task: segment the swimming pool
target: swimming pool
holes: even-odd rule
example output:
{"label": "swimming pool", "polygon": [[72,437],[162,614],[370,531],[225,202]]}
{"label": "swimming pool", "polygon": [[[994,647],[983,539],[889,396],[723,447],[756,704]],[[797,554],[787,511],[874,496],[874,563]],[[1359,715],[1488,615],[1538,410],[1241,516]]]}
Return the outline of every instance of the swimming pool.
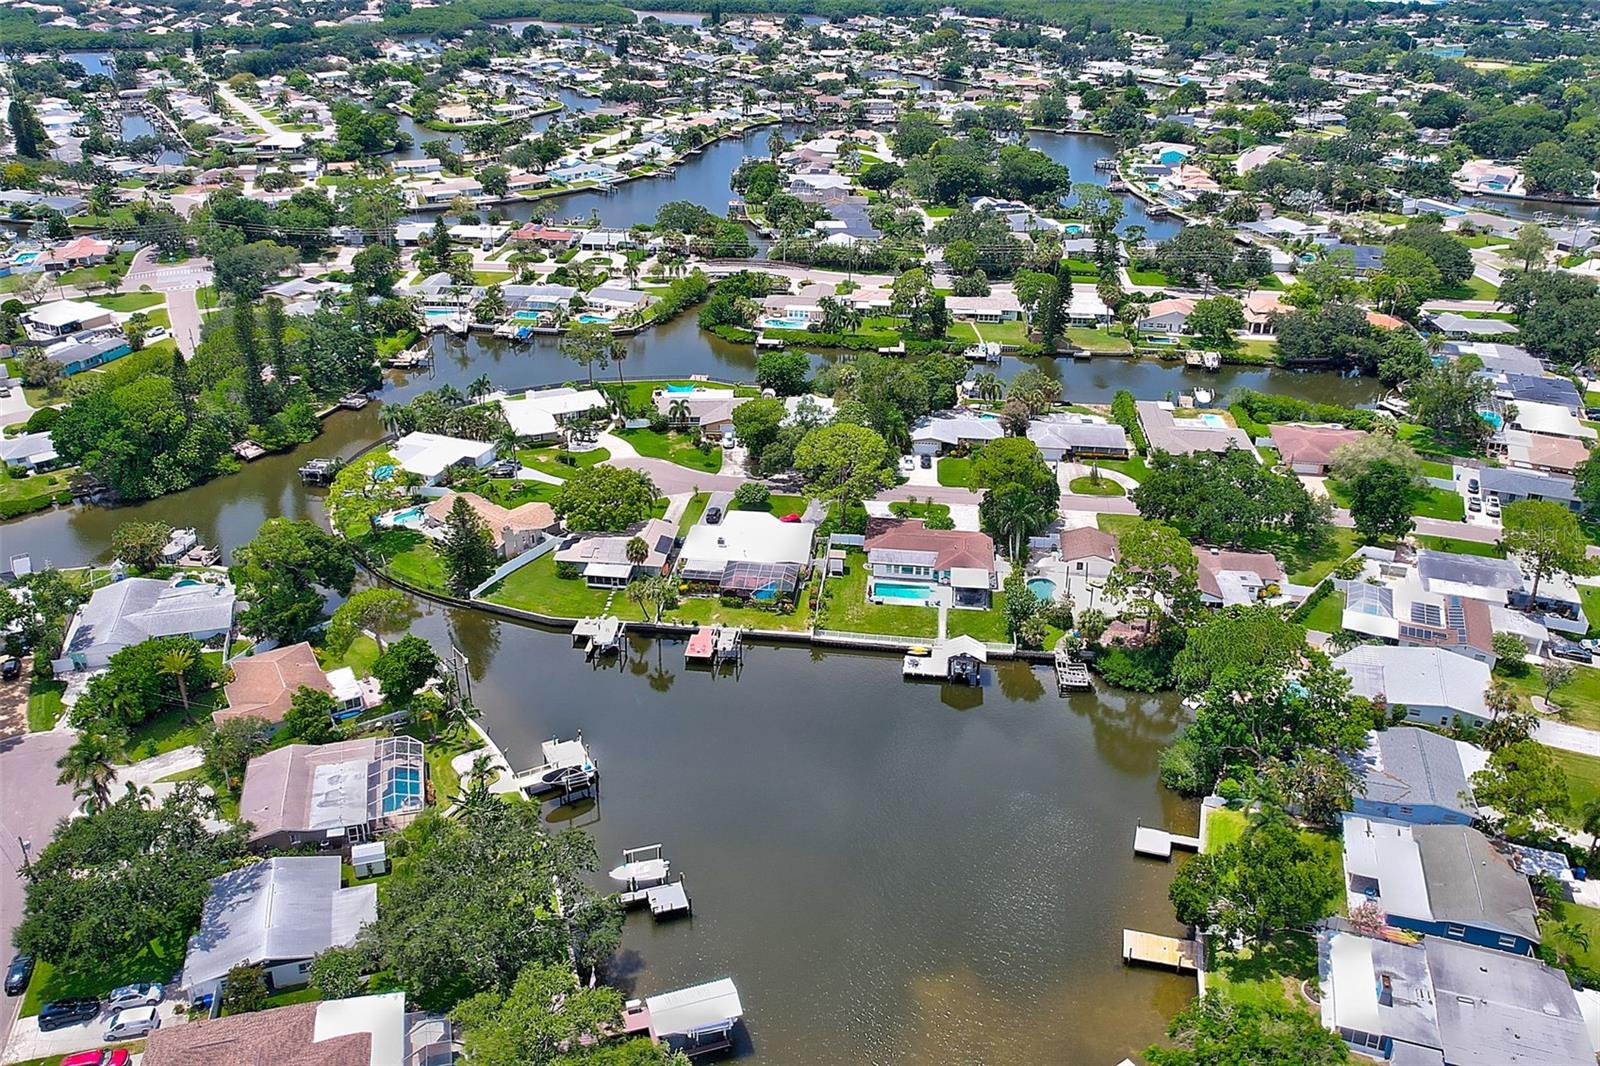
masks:
{"label": "swimming pool", "polygon": [[1055,597],[1056,585],[1053,580],[1046,578],[1034,578],[1027,581],[1027,588],[1041,600],[1046,601],[1053,601]]}
{"label": "swimming pool", "polygon": [[393,528],[418,528],[423,524],[424,509],[420,506],[414,506],[393,513],[384,520],[387,525]]}
{"label": "swimming pool", "polygon": [[424,310],[424,317],[431,320],[455,318],[459,313],[452,309],[430,308]]}
{"label": "swimming pool", "polygon": [[516,311],[511,317],[515,320],[519,321],[538,322],[544,317],[544,313],[525,309]]}
{"label": "swimming pool", "polygon": [[422,794],[421,773],[419,769],[412,767],[399,767],[393,771],[382,798],[382,808],[384,813],[391,813],[418,805]]}
{"label": "swimming pool", "polygon": [[778,316],[762,318],[758,324],[765,328],[799,330],[808,329],[809,321],[803,316]]}
{"label": "swimming pool", "polygon": [[26,265],[31,264],[39,258],[42,253],[35,251],[21,252],[15,256],[14,261],[15,265]]}
{"label": "swimming pool", "polygon": [[689,384],[675,384],[669,383],[666,387],[666,393],[691,393],[695,391],[696,386]]}
{"label": "swimming pool", "polygon": [[873,587],[873,595],[879,598],[892,599],[918,603],[928,603],[928,586],[921,585],[890,582],[878,582]]}
{"label": "swimming pool", "polygon": [[1196,416],[1195,420],[1212,429],[1226,429],[1231,428],[1226,420],[1219,415],[1206,413]]}
{"label": "swimming pool", "polygon": [[1177,338],[1166,336],[1154,336],[1148,335],[1141,338],[1141,343],[1151,345],[1171,346],[1179,343]]}
{"label": "swimming pool", "polygon": [[592,324],[609,324],[614,320],[613,316],[590,312],[585,312],[577,315],[575,320],[581,323]]}

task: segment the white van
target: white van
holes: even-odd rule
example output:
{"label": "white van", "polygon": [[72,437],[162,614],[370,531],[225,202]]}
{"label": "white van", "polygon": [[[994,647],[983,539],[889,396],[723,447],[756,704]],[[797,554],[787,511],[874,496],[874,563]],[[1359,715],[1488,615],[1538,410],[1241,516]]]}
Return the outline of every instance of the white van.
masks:
{"label": "white van", "polygon": [[104,1041],[109,1042],[124,1041],[146,1036],[161,1025],[156,1006],[143,1006],[123,1009],[116,1012],[112,1017],[104,1033]]}

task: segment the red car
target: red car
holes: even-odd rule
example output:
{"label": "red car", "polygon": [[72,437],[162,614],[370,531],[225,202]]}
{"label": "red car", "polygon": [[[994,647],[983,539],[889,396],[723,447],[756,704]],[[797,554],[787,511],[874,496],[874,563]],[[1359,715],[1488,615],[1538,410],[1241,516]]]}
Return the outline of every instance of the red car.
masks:
{"label": "red car", "polygon": [[84,1051],[73,1054],[61,1060],[60,1066],[128,1066],[131,1060],[131,1053],[125,1048]]}
{"label": "red car", "polygon": [[779,521],[786,523],[798,523],[802,521],[801,515],[795,513],[791,513],[781,517]]}

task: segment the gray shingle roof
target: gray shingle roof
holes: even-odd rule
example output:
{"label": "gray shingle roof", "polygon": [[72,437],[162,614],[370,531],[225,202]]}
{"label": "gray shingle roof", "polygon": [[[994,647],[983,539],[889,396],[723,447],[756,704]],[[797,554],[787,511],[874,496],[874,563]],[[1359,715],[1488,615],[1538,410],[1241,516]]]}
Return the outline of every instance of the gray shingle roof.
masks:
{"label": "gray shingle roof", "polygon": [[1423,944],[1435,993],[1437,1018],[1446,1061],[1457,1066],[1502,1066],[1506,1064],[1567,1064],[1592,1062],[1595,1053],[1575,996],[1564,974],[1531,958],[1430,937]]}
{"label": "gray shingle roof", "polygon": [[1365,798],[1375,802],[1438,806],[1468,814],[1475,814],[1475,805],[1462,796],[1470,796],[1469,782],[1455,741],[1430,731],[1411,727],[1397,727],[1375,733],[1370,743],[1364,768]]}
{"label": "gray shingle roof", "polygon": [[1533,898],[1527,878],[1515,871],[1480,832],[1464,825],[1414,826],[1411,834],[1418,848],[1427,889],[1429,906],[1435,920],[1473,926],[1521,936],[1536,943],[1540,938]]}

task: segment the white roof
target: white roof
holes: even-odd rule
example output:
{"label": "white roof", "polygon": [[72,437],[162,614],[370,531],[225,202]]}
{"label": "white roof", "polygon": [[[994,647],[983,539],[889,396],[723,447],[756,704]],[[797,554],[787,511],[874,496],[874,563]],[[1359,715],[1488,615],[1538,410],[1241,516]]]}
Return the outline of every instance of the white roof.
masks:
{"label": "white roof", "polygon": [[499,403],[512,429],[521,436],[543,436],[555,431],[557,418],[599,408],[605,408],[607,404],[604,395],[597,390],[567,388],[563,387],[529,392],[520,397],[504,399]]}
{"label": "white roof", "polygon": [[815,525],[807,522],[786,523],[771,514],[763,512],[730,511],[715,525],[697,523],[686,533],[680,555],[686,568],[697,570],[720,569],[731,561],[804,564],[809,561]]}
{"label": "white roof", "polygon": [[476,441],[422,432],[412,432],[399,439],[393,449],[396,460],[404,469],[426,478],[436,477],[449,467],[461,461],[485,462],[494,454],[494,443]]}
{"label": "white roof", "polygon": [[688,1035],[704,1030],[722,1027],[742,1017],[743,1007],[733,980],[724,978],[688,988],[645,998],[650,1015],[651,1030],[655,1036]]}
{"label": "white roof", "polygon": [[1364,645],[1337,657],[1332,662],[1351,677],[1351,694],[1371,698],[1382,695],[1390,706],[1398,704],[1410,707],[1445,707],[1482,718],[1490,716],[1483,695],[1489,684],[1490,667],[1485,663],[1441,648]]}
{"label": "white roof", "polygon": [[369,1066],[387,1066],[405,1061],[405,995],[401,991],[384,994],[323,1001],[318,1005],[311,1041],[317,1043],[343,1036],[364,1033],[370,1035]]}
{"label": "white roof", "polygon": [[35,323],[59,328],[73,323],[105,317],[110,313],[106,309],[94,304],[72,300],[60,300],[38,306],[28,312],[28,318]]}
{"label": "white roof", "polygon": [[1515,424],[1526,431],[1593,440],[1596,436],[1596,432],[1577,418],[1564,405],[1520,400],[1515,403],[1517,413]]}

